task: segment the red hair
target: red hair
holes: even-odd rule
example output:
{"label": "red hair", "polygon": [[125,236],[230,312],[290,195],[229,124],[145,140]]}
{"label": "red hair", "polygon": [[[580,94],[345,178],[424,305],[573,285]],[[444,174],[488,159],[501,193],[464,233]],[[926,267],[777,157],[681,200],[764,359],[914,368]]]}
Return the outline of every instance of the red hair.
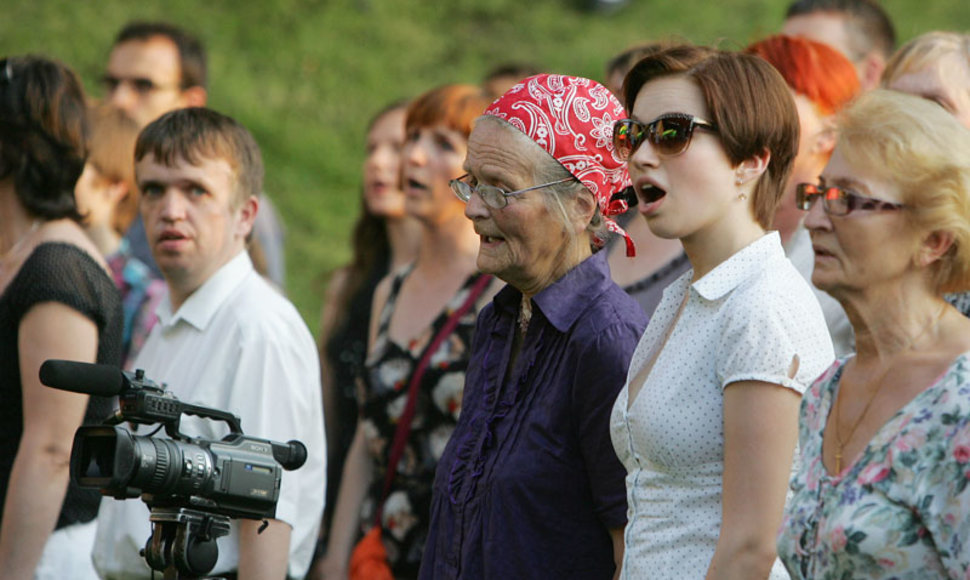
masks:
{"label": "red hair", "polygon": [[745,52],[759,56],[767,61],[776,68],[793,91],[810,99],[824,115],[831,115],[839,110],[860,93],[860,84],[855,67],[847,58],[835,49],[821,43],[804,38],[781,35],[774,35],[749,46]]}
{"label": "red hair", "polygon": [[443,125],[462,134],[467,138],[471,133],[474,122],[492,101],[480,87],[471,85],[447,85],[432,90],[415,99],[407,109],[406,128],[407,133],[417,129]]}

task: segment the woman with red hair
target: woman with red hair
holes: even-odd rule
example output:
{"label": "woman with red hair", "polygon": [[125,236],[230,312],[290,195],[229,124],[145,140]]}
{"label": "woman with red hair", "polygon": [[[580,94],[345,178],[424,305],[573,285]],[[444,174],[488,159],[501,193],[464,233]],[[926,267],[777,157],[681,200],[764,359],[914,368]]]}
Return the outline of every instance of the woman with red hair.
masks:
{"label": "woman with red hair", "polygon": [[[778,230],[788,256],[799,272],[810,282],[814,260],[811,241],[802,223],[806,212],[797,208],[795,202],[795,190],[798,183],[815,181],[824,169],[834,148],[836,139],[834,115],[860,93],[860,83],[854,66],[842,53],[825,44],[800,37],[774,35],[751,45],[745,51],[762,57],[775,67],[785,80],[794,98],[799,118],[800,130],[799,146],[790,177],[774,217],[773,228]],[[854,351],[854,339],[851,327],[842,307],[827,294],[815,288],[815,293],[822,307],[837,357]]]}
{"label": "woman with red hair", "polygon": [[[476,271],[479,238],[464,213],[465,204],[452,193],[450,181],[460,176],[473,123],[490,101],[478,86],[448,85],[423,94],[408,107],[401,161],[401,175],[405,212],[421,225],[421,238],[415,262],[387,276],[377,285],[372,306],[368,350],[358,394],[360,413],[356,432],[347,456],[327,548],[320,570],[325,578],[347,578],[354,542],[364,531],[380,529],[380,542],[366,541],[364,546],[384,547],[390,573],[396,578],[416,577],[427,533],[434,470],[459,416],[472,335],[478,311],[492,296],[485,288],[491,278]],[[399,423],[411,425],[406,431],[398,428]],[[370,572],[357,572],[363,577],[372,577]]]}

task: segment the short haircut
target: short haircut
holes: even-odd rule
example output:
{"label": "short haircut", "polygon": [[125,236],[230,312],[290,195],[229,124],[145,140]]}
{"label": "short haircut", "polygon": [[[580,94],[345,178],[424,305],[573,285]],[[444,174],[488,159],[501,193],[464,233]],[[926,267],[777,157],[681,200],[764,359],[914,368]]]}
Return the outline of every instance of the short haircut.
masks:
{"label": "short haircut", "polygon": [[747,54],[727,52],[705,47],[680,45],[645,58],[635,65],[624,82],[624,94],[631,110],[642,87],[648,82],[663,77],[682,76],[696,83],[702,94],[711,116],[709,120],[717,126],[717,135],[730,162],[735,165],[766,152],[771,153],[767,170],[760,176],[752,194],[752,205],[755,220],[765,229],[769,229],[792,168],[799,144],[799,118],[789,89],[781,75],[762,58]]}
{"label": "short haircut", "polygon": [[970,155],[970,131],[944,109],[925,99],[899,92],[877,89],[864,95],[840,113],[840,129],[836,149],[850,165],[870,168],[901,189],[903,203],[913,207],[905,213],[916,230],[925,233],[939,231],[953,235],[954,244],[937,264],[933,279],[940,292],[963,291],[970,288]]}
{"label": "short haircut", "polygon": [[878,50],[887,60],[891,56],[896,44],[896,34],[891,19],[883,7],[875,0],[797,0],[789,5],[786,14],[786,19],[798,16],[820,13],[832,13],[846,16],[851,47],[854,54],[849,55],[851,60],[859,61],[873,50]]}
{"label": "short haircut", "polygon": [[83,170],[86,155],[87,123],[85,99],[81,83],[75,73],[63,64],[43,57],[28,55],[0,60],[0,178],[12,177],[17,197],[26,210],[34,216],[47,220],[69,218],[79,221],[81,217],[77,210],[74,194],[75,185]]}
{"label": "short haircut", "polygon": [[128,187],[128,194],[115,206],[111,220],[112,229],[123,235],[137,215],[139,198],[134,175],[134,156],[135,144],[140,127],[123,112],[112,107],[100,106],[90,111],[90,138],[88,143],[89,153],[87,161],[101,176],[114,183],[125,183]]}
{"label": "short haircut", "polygon": [[945,56],[951,54],[961,57],[964,64],[970,69],[970,34],[942,31],[932,31],[914,38],[902,46],[888,62],[882,76],[882,86],[886,87],[900,76],[937,65],[940,59]]}
{"label": "short haircut", "polygon": [[830,115],[839,110],[860,93],[861,87],[855,67],[842,53],[826,44],[805,38],[782,35],[774,35],[748,46],[745,52],[759,56],[769,62],[782,76],[793,91],[810,99],[823,115]]}
{"label": "short haircut", "polygon": [[442,125],[463,134],[466,138],[470,135],[475,119],[480,116],[491,102],[491,98],[479,87],[472,85],[462,85],[446,85],[432,90],[416,98],[408,107],[406,123],[406,131],[410,133],[419,129]]}
{"label": "short haircut", "polygon": [[235,177],[235,191],[234,202],[238,206],[249,197],[258,197],[262,191],[263,163],[259,147],[248,130],[232,118],[204,107],[191,107],[170,111],[146,126],[139,135],[135,147],[135,163],[139,162],[150,153],[158,163],[172,167],[181,160],[197,166],[204,159],[223,159],[231,166]]}
{"label": "short haircut", "polygon": [[171,41],[178,49],[181,75],[180,84],[182,89],[198,86],[207,89],[207,58],[203,45],[197,37],[170,23],[161,22],[134,21],[127,24],[119,33],[114,42],[114,46],[130,41],[147,41],[156,37],[162,37]]}

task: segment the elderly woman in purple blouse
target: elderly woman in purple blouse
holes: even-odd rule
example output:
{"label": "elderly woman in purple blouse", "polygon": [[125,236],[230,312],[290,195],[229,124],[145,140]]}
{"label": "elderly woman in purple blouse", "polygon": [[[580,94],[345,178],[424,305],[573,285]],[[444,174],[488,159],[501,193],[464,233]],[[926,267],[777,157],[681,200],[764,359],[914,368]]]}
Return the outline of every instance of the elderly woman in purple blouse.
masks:
{"label": "elderly woman in purple blouse", "polygon": [[430,528],[420,578],[612,578],[622,551],[626,507],[623,468],[612,451],[608,423],[611,406],[624,383],[627,365],[647,319],[637,304],[611,280],[605,252],[597,252],[609,235],[626,235],[609,217],[626,210],[629,179],[611,144],[612,123],[625,115],[622,106],[606,88],[588,79],[541,74],[525,80],[497,100],[478,121],[469,139],[464,176],[451,183],[456,194],[467,203],[466,211],[481,239],[477,267],[509,283],[480,314],[466,379],[462,415],[436,471]]}

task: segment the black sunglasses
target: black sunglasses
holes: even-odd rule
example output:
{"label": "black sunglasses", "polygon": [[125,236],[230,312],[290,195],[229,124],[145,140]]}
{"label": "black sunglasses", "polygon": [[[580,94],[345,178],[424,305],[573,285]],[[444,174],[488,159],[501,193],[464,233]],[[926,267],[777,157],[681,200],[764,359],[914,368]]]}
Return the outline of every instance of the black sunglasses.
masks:
{"label": "black sunglasses", "polygon": [[835,186],[822,186],[809,183],[801,183],[796,186],[796,207],[809,212],[818,199],[822,199],[824,212],[830,215],[843,216],[857,210],[866,210],[870,211],[883,210],[894,211],[904,209],[906,205],[860,195],[848,190]]}
{"label": "black sunglasses", "polygon": [[633,119],[621,119],[614,124],[613,137],[614,147],[620,159],[627,160],[633,155],[644,141],[648,141],[660,155],[673,156],[683,153],[689,146],[695,128],[699,127],[716,132],[717,128],[714,124],[689,114],[679,113],[664,114],[653,121],[645,124]]}

